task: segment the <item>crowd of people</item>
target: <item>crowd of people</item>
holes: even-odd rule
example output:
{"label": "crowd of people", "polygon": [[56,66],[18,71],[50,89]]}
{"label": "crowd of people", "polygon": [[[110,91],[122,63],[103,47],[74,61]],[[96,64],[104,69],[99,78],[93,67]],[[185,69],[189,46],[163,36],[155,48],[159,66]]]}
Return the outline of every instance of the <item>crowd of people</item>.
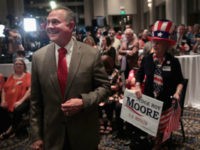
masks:
{"label": "crowd of people", "polygon": [[[13,59],[13,73],[5,80],[4,76],[0,73],[0,89],[1,99],[0,116],[5,119],[5,127],[2,126],[0,130],[0,140],[17,135],[19,131],[18,123],[23,121],[22,114],[29,112],[30,121],[31,149],[36,150],[49,149],[86,149],[90,150],[98,149],[99,133],[103,134],[114,133],[121,138],[134,138],[131,136],[136,136],[145,135],[145,140],[151,140],[155,149],[159,149],[163,142],[164,134],[167,127],[166,123],[160,122],[157,136],[153,138],[121,119],[120,114],[123,101],[123,95],[126,88],[131,90],[136,93],[137,98],[141,98],[143,93],[164,103],[161,117],[168,112],[172,111],[171,109],[180,99],[184,79],[179,61],[173,56],[179,54],[200,53],[200,25],[196,24],[188,27],[182,24],[176,27],[170,20],[158,20],[149,29],[145,29],[138,34],[136,34],[131,26],[127,25],[123,32],[112,27],[106,28],[99,28],[94,35],[89,29],[86,34],[74,33],[75,23],[74,14],[69,8],[61,7],[52,10],[48,15],[46,28],[47,34],[51,42],[34,53],[32,57],[32,69],[31,74],[26,71],[26,64],[24,58],[24,49],[18,49]],[[24,48],[19,40],[18,44],[19,48]],[[134,132],[138,134],[130,134]]]}

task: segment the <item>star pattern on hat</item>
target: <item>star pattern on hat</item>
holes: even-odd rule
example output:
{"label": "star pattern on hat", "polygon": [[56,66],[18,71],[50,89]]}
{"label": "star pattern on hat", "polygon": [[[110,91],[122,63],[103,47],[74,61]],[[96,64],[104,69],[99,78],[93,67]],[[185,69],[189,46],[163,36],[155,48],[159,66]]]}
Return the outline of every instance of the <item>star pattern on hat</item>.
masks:
{"label": "star pattern on hat", "polygon": [[163,33],[159,32],[158,35],[160,37],[162,37]]}

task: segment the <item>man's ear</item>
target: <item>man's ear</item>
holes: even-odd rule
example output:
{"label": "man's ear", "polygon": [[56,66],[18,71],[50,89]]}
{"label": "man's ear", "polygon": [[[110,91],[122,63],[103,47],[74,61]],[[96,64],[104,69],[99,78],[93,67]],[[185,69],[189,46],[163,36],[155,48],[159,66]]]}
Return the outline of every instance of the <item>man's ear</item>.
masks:
{"label": "man's ear", "polygon": [[73,21],[69,21],[71,22],[66,25],[70,28],[71,31],[73,31],[75,26],[75,22]]}

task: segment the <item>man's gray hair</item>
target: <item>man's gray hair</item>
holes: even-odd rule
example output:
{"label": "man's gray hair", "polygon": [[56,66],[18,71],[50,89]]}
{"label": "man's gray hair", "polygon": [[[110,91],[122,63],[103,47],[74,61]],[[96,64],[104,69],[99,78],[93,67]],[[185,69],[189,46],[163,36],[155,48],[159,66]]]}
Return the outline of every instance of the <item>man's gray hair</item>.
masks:
{"label": "man's gray hair", "polygon": [[67,13],[66,14],[65,18],[67,23],[71,22],[69,21],[74,21],[75,23],[75,17],[76,15],[75,14],[70,8],[62,6],[58,6],[60,7],[55,7],[57,8],[50,10],[52,11],[56,10],[54,11],[59,10],[63,10]]}

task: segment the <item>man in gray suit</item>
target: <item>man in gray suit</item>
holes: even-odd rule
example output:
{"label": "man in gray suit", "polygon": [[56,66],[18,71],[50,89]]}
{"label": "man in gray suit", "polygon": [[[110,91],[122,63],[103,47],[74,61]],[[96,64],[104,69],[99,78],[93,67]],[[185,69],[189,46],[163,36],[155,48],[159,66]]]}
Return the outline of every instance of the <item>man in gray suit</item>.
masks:
{"label": "man in gray suit", "polygon": [[[74,14],[69,8],[56,8],[50,12],[47,18],[47,28],[46,26],[47,33],[52,43],[42,48],[35,52],[32,58],[32,70],[31,103],[31,117],[30,121],[32,142],[31,147],[34,150],[43,150],[41,149],[50,150],[93,150],[97,149],[99,140],[98,111],[98,103],[105,100],[110,93],[110,86],[105,69],[100,59],[99,51],[72,38],[72,33],[75,27]],[[59,79],[59,73],[58,73],[60,62],[59,63],[60,56],[59,49],[62,48],[67,49],[67,53],[65,55],[65,61],[67,69],[65,68],[60,70],[67,70],[67,79],[63,81],[64,80]],[[64,83],[65,88],[63,93],[61,85]]]}

